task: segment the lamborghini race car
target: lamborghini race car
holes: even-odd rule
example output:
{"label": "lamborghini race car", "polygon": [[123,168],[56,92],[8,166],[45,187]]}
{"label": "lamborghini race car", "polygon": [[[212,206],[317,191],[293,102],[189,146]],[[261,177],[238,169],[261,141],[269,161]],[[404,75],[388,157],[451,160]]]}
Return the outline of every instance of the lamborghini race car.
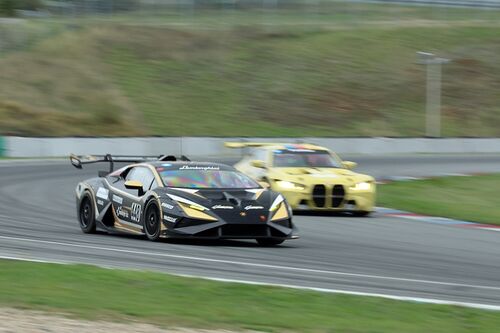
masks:
{"label": "lamborghini race car", "polygon": [[[288,239],[298,238],[292,219],[292,211],[282,195],[262,187],[259,183],[230,166],[214,163],[192,162],[183,157],[181,161],[172,156],[158,158],[146,157],[128,157],[96,156],[85,158],[73,155],[69,158],[74,166],[81,169],[82,165],[99,162],[110,162],[110,171],[99,171],[99,177],[88,179],[78,184],[76,190],[77,216],[83,233],[94,233],[98,227],[106,231],[144,235],[153,241],[163,238],[217,239],[256,239],[259,244],[265,246],[277,245]],[[113,167],[116,162],[134,163],[114,171]]]}
{"label": "lamborghini race car", "polygon": [[293,210],[321,210],[349,212],[358,216],[365,216],[374,210],[376,189],[374,177],[350,171],[358,164],[348,161],[342,161],[337,155],[326,148],[310,144],[289,144],[267,143],[237,142],[226,142],[225,146],[231,148],[250,148],[251,152],[235,165],[236,169],[259,181],[266,181],[272,190],[282,193]]}

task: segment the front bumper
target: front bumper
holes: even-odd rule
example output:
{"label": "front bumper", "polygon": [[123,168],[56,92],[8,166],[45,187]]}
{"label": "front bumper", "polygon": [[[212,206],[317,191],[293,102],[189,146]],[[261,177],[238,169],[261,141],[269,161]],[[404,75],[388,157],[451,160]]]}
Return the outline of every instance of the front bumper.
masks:
{"label": "front bumper", "polygon": [[184,218],[176,223],[164,222],[165,228],[162,232],[162,236],[168,238],[203,239],[256,239],[260,238],[285,239],[294,239],[299,238],[297,230],[290,219],[273,222],[267,222],[244,223],[219,221],[211,222],[206,222]]}
{"label": "front bumper", "polygon": [[356,191],[350,190],[347,186],[340,184],[329,185],[325,184],[317,184],[306,187],[304,190],[284,190],[277,188],[272,189],[279,192],[285,197],[291,208],[295,211],[305,210],[322,211],[357,212],[374,212],[375,204],[376,191],[374,183],[370,190],[361,191],[357,190]]}

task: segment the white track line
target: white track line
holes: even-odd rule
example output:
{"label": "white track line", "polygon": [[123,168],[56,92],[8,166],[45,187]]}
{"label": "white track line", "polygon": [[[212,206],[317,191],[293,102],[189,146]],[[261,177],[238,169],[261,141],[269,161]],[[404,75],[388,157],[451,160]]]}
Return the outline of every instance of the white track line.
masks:
{"label": "white track line", "polygon": [[[238,283],[251,285],[277,287],[326,293],[343,294],[348,295],[368,297],[376,297],[399,301],[413,302],[429,304],[443,305],[458,306],[477,309],[495,311],[500,311],[500,306],[476,303],[468,302],[461,302],[437,299],[415,297],[399,296],[386,294],[361,292],[345,290],[310,287],[285,284],[269,283],[244,280],[234,279],[218,278],[203,276],[169,273],[171,275],[190,278],[196,278],[213,281],[227,283]],[[21,258],[23,257],[9,256],[4,256],[0,255],[0,259],[40,263],[69,264],[68,262]],[[99,265],[98,267],[102,267],[108,269],[117,269],[113,267]]]}
{"label": "white track line", "polygon": [[500,287],[476,285],[459,283],[437,281],[417,279],[403,278],[375,275],[334,271],[294,267],[255,263],[239,261],[234,261],[219,259],[208,258],[180,255],[142,251],[137,251],[122,249],[90,245],[58,242],[6,236],[0,236],[0,239],[14,240],[19,241],[64,246],[68,247],[83,248],[105,251],[142,255],[197,261],[221,263],[226,264],[273,269],[304,272],[353,277],[386,280],[404,282],[409,282],[425,284],[446,286],[453,287],[461,287],[477,289],[500,291]]}

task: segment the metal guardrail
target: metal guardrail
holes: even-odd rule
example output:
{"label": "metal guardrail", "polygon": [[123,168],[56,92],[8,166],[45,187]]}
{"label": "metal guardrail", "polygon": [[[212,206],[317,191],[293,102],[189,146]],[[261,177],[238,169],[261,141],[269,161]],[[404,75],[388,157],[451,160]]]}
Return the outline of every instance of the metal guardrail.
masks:
{"label": "metal guardrail", "polygon": [[384,3],[389,4],[412,5],[450,7],[475,8],[495,8],[500,9],[500,0],[352,0],[353,2],[366,3]]}

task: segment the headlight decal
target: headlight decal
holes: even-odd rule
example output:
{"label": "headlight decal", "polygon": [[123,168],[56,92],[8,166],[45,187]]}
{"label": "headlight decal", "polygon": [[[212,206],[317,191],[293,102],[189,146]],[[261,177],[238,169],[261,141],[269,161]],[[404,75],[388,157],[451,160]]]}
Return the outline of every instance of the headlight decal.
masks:
{"label": "headlight decal", "polygon": [[284,201],[284,197],[280,194],[281,195],[278,195],[272,204],[269,210],[270,211],[274,211],[278,209],[279,204],[280,204]]}
{"label": "headlight decal", "polygon": [[290,217],[288,211],[286,203],[283,200],[279,205],[279,207],[274,215],[271,219],[271,221],[279,220],[288,218]]}
{"label": "headlight decal", "polygon": [[209,210],[208,208],[201,205],[197,203],[187,199],[171,194],[167,194],[171,199],[179,203],[187,204],[188,205],[193,209],[200,210],[200,211]]}
{"label": "headlight decal", "polygon": [[211,221],[217,221],[217,218],[216,218],[205,213],[197,209],[193,209],[192,206],[184,203],[179,202],[179,205],[183,211],[187,216],[195,219],[199,219]]}

